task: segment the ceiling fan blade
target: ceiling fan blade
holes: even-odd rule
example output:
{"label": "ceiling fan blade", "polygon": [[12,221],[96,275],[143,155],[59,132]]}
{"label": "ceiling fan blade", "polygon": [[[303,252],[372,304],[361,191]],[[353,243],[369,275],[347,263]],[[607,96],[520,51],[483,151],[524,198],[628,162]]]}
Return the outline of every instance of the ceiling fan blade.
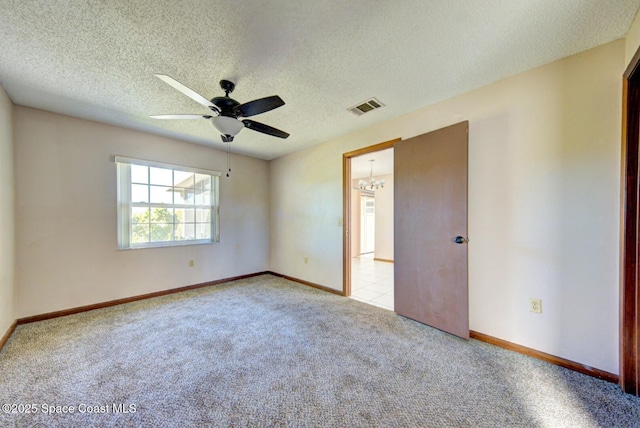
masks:
{"label": "ceiling fan blade", "polygon": [[256,115],[272,110],[286,104],[279,96],[275,95],[273,96],[267,97],[247,102],[238,106],[234,108],[234,112],[243,117],[248,117]]}
{"label": "ceiling fan blade", "polygon": [[267,125],[251,120],[242,120],[246,128],[259,132],[263,133],[277,137],[286,139],[290,134]]}
{"label": "ceiling fan blade", "polygon": [[161,74],[156,74],[156,76],[175,89],[199,103],[218,112],[220,112],[219,108],[209,100],[204,97],[186,86],[177,81],[169,76]]}
{"label": "ceiling fan blade", "polygon": [[163,115],[152,115],[149,117],[156,119],[210,119],[213,117],[209,115],[191,114],[165,114]]}

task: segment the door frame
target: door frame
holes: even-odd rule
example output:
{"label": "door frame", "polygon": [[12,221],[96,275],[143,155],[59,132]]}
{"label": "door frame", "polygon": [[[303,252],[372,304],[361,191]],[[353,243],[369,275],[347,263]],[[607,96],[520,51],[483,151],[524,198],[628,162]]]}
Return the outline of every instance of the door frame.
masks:
{"label": "door frame", "polygon": [[351,238],[350,234],[352,221],[351,216],[351,193],[352,189],[351,182],[351,158],[366,154],[392,148],[397,142],[401,141],[401,137],[345,153],[343,153],[343,248],[343,296],[348,297],[351,295]]}
{"label": "door frame", "polygon": [[640,177],[639,173],[640,131],[640,49],[638,49],[623,75],[622,141],[621,184],[621,238],[620,261],[620,359],[619,378],[620,386],[625,392],[640,396],[640,274],[639,270],[640,264]]}

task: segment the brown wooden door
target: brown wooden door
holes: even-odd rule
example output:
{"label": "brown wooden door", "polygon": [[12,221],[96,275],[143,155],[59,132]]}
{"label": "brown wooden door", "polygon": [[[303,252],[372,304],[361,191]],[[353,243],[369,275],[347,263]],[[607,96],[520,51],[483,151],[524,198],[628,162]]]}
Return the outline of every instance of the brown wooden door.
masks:
{"label": "brown wooden door", "polygon": [[[469,339],[468,304],[467,205],[468,121],[395,143],[394,150],[394,304],[396,313],[463,338]],[[455,243],[456,236],[464,238],[465,242]]]}

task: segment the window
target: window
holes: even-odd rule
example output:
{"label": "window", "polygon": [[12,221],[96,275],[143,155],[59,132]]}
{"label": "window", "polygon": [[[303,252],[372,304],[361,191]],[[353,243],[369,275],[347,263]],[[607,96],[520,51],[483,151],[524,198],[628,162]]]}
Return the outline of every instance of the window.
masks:
{"label": "window", "polygon": [[219,242],[218,188],[219,172],[204,170],[116,156],[118,187],[118,249],[124,249],[194,244]]}
{"label": "window", "polygon": [[365,202],[365,214],[375,214],[375,199],[372,197],[368,197],[364,196]]}

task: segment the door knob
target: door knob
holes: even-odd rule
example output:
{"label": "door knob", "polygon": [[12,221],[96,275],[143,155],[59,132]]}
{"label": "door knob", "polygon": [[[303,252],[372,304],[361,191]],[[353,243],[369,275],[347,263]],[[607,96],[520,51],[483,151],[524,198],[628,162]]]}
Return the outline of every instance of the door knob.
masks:
{"label": "door knob", "polygon": [[468,241],[468,240],[461,236],[457,236],[454,238],[454,242],[457,244],[462,244]]}

